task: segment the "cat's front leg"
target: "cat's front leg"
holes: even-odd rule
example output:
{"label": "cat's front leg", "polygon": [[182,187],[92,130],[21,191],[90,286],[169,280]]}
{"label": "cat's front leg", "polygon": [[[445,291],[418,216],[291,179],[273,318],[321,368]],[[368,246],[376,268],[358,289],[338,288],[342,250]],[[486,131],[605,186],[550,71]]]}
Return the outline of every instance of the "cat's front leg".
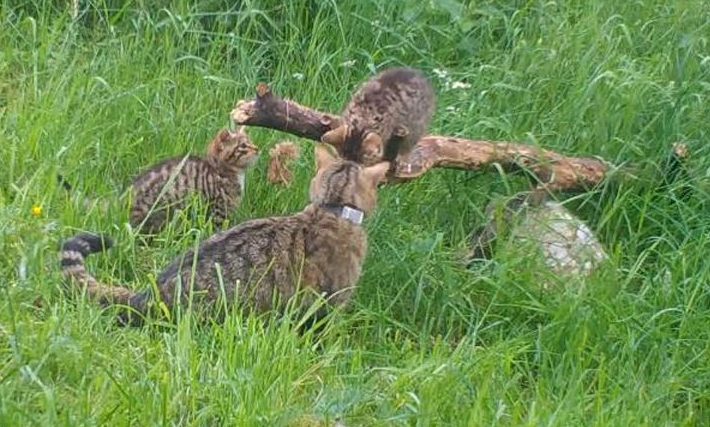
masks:
{"label": "cat's front leg", "polygon": [[213,224],[219,229],[222,229],[231,214],[236,208],[237,204],[237,200],[234,196],[221,192],[210,202],[210,212]]}

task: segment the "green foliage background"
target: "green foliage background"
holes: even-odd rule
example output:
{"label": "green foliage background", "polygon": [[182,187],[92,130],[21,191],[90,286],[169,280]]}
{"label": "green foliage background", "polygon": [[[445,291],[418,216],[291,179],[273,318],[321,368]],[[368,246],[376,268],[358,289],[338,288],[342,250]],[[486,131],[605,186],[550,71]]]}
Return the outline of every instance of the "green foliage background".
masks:
{"label": "green foliage background", "polygon": [[[79,1],[75,20],[70,2],[2,0],[0,10],[0,425],[331,425],[338,417],[347,425],[706,425],[710,420],[710,300],[707,121],[710,92],[710,9],[703,0],[589,1],[290,1]],[[491,199],[526,187],[522,177],[438,170],[411,184],[382,188],[378,213],[368,223],[370,251],[353,309],[335,314],[321,336],[295,334],[288,319],[274,322],[232,316],[223,324],[198,324],[188,314],[167,325],[152,324],[141,330],[116,328],[110,314],[63,291],[55,255],[59,240],[80,230],[103,231],[116,238],[118,247],[88,263],[101,279],[144,289],[171,258],[212,232],[205,223],[180,236],[178,224],[149,247],[138,246],[126,226],[127,214],[117,197],[138,170],[164,157],[202,151],[217,129],[226,125],[235,100],[252,98],[257,82],[267,81],[277,93],[318,109],[338,112],[358,84],[378,69],[402,64],[423,68],[436,84],[440,104],[431,133],[530,143],[575,156],[600,156],[619,165],[634,165],[635,176],[618,176],[594,191],[571,199],[569,204],[598,234],[612,258],[590,279],[560,283],[557,292],[541,293],[539,279],[546,272],[538,259],[503,250],[490,264],[468,269],[461,263],[470,231],[483,220],[482,211]],[[307,184],[313,171],[309,141],[305,141],[292,188],[275,188],[264,181],[268,149],[286,135],[256,127],[249,132],[265,154],[248,176],[248,193],[234,221],[299,211],[307,201]],[[662,188],[665,158],[675,141],[688,142],[690,178]],[[82,197],[111,201],[111,210],[83,206]],[[56,173],[64,174],[76,187],[69,195],[57,184]],[[678,188],[691,185],[690,197],[681,200]],[[43,209],[39,218],[32,215],[33,205]]]}

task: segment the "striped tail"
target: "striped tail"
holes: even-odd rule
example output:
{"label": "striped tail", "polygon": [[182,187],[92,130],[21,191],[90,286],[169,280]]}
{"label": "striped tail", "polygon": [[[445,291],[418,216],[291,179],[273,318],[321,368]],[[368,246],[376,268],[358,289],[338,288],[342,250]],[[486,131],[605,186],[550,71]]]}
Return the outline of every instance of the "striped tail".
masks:
{"label": "striped tail", "polygon": [[[87,233],[82,233],[62,242],[60,256],[60,264],[63,276],[71,282],[83,286],[89,298],[104,306],[113,305],[125,305],[145,316],[148,309],[149,293],[137,293],[127,288],[107,285],[100,282],[91,275],[85,268],[85,259],[88,255],[104,251],[113,246],[113,241],[106,236]],[[124,324],[136,324],[139,316],[131,316],[129,312],[127,318],[122,315],[120,321]]]}

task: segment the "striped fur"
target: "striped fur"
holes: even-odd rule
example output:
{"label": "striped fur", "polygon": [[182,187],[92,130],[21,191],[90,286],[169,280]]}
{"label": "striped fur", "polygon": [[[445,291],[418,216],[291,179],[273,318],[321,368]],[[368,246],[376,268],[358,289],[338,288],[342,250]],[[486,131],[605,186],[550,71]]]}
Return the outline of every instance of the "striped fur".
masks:
{"label": "striped fur", "polygon": [[205,158],[190,156],[170,159],[154,166],[137,177],[132,184],[132,204],[130,218],[131,225],[148,234],[153,234],[160,231],[176,211],[185,207],[191,195],[201,196],[208,203],[208,212],[216,226],[220,227],[229,216],[240,204],[244,189],[244,177],[246,169],[255,163],[259,154],[258,148],[251,143],[243,127],[237,132],[221,131],[210,144]]}
{"label": "striped fur", "polygon": [[[259,313],[284,306],[274,303],[290,301],[300,289],[307,289],[325,297],[333,305],[344,305],[350,301],[361,272],[367,249],[367,238],[364,228],[334,214],[333,206],[346,206],[361,210],[366,216],[374,211],[377,199],[377,187],[390,167],[386,161],[369,167],[335,158],[324,145],[317,145],[316,150],[317,172],[311,183],[310,202],[304,210],[294,215],[251,220],[214,235],[202,243],[196,251],[188,251],[169,264],[158,277],[157,284],[160,299],[169,307],[184,306],[190,298],[194,306],[210,308],[218,301],[225,301],[229,306],[237,300],[239,306]],[[137,293],[101,284],[84,269],[84,259],[88,254],[99,251],[101,238],[93,235],[79,235],[65,242],[62,247],[61,262],[66,277],[86,286],[87,293],[93,300],[115,302],[127,305],[143,314],[148,310],[152,296],[149,292]],[[313,300],[307,297],[299,302],[307,307]]]}
{"label": "striped fur", "polygon": [[97,301],[103,305],[118,304],[131,305],[131,300],[135,298],[135,293],[126,288],[106,286],[97,281],[85,268],[85,258],[91,254],[103,251],[113,246],[113,241],[106,236],[82,233],[63,242],[61,246],[60,259],[60,265],[64,277],[82,284],[90,298]]}
{"label": "striped fur", "polygon": [[427,78],[418,70],[410,68],[389,68],[364,83],[353,96],[342,114],[343,125],[323,135],[322,140],[340,148],[345,158],[368,165],[384,160],[392,162],[399,155],[408,153],[426,132],[435,111],[436,103],[434,90]]}

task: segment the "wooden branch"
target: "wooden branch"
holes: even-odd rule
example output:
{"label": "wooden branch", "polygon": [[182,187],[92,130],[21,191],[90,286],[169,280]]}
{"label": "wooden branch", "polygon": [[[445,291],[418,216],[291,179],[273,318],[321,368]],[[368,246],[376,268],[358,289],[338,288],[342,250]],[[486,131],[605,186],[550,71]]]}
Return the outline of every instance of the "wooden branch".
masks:
{"label": "wooden branch", "polygon": [[[390,182],[406,182],[420,177],[433,168],[447,168],[478,171],[497,163],[505,171],[528,170],[537,177],[538,188],[550,191],[565,191],[586,190],[600,183],[604,179],[609,167],[602,160],[591,158],[569,157],[547,150],[519,143],[468,140],[460,138],[430,135],[422,138],[409,154],[399,158]],[[282,131],[318,142],[324,133],[339,126],[341,122],[340,117],[308,108],[292,101],[283,99],[271,92],[267,85],[260,83],[257,88],[257,95],[254,100],[238,102],[230,115],[236,124],[263,127]]]}
{"label": "wooden branch", "polygon": [[257,87],[257,97],[251,101],[238,101],[230,116],[236,124],[263,127],[278,130],[311,140],[320,141],[320,137],[326,132],[341,125],[341,120],[338,116],[316,111],[292,101],[282,99],[271,92],[266,84],[260,83]]}

